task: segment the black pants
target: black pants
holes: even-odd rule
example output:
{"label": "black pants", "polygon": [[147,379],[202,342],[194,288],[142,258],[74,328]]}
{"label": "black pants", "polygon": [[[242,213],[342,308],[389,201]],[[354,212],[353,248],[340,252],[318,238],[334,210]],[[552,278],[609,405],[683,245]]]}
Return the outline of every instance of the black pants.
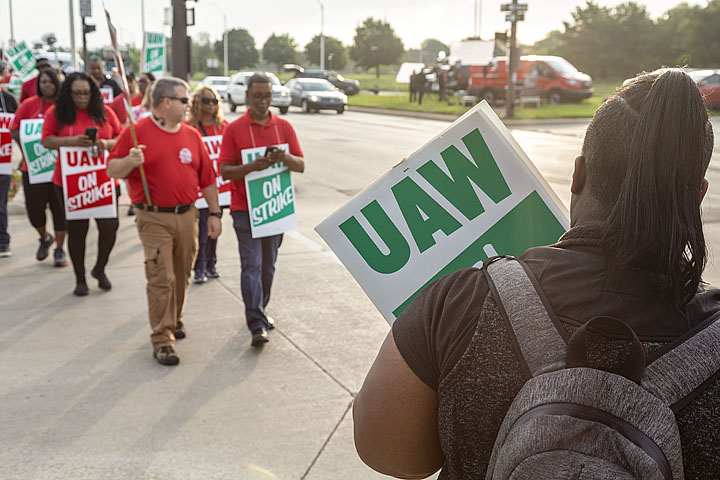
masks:
{"label": "black pants", "polygon": [[36,228],[42,228],[46,227],[46,209],[48,204],[52,213],[54,230],[56,231],[66,231],[66,222],[62,197],[58,198],[54,190],[55,186],[52,182],[36,184],[29,184],[29,173],[22,171],[23,188],[25,195],[25,201],[28,217],[32,226]]}
{"label": "black pants", "polygon": [[[68,249],[72,262],[77,281],[85,280],[85,263],[86,238],[89,227],[89,219],[81,220],[67,220],[68,244]],[[97,260],[94,269],[99,272],[103,272],[108,262],[110,254],[116,240],[116,235],[119,225],[119,221],[117,217],[115,218],[103,218],[95,219],[99,233],[98,238]],[[62,188],[56,185],[55,190],[62,203],[63,201],[63,192]],[[119,188],[116,187],[116,195],[119,195]]]}

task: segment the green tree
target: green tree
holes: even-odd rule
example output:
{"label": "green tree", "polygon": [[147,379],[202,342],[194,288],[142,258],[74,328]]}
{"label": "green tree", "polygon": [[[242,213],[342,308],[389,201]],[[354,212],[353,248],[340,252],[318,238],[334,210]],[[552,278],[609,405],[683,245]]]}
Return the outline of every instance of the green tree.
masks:
{"label": "green tree", "polygon": [[265,43],[262,50],[263,59],[269,62],[277,64],[277,71],[282,71],[282,65],[286,63],[297,63],[297,45],[294,39],[286,33],[281,35],[272,34]]}
{"label": "green tree", "polygon": [[394,30],[389,23],[369,17],[364,21],[362,25],[357,27],[353,45],[350,49],[350,56],[362,69],[367,70],[374,68],[376,69],[376,75],[379,79],[380,66],[395,64],[400,59],[404,52],[404,47],[401,39],[395,34]]}
{"label": "green tree", "polygon": [[441,41],[434,38],[429,38],[424,40],[421,44],[421,50],[429,53],[434,56],[433,59],[437,58],[439,52],[442,51],[449,55],[450,51],[449,46]]}
{"label": "green tree", "polygon": [[[237,70],[257,65],[259,58],[258,52],[255,46],[255,40],[246,29],[231,29],[228,33],[228,67],[233,70]],[[215,53],[218,58],[223,58],[223,39],[215,42],[214,47]]]}
{"label": "green tree", "polygon": [[[324,36],[325,50],[325,69],[339,70],[344,69],[348,61],[348,56],[347,49],[339,39],[328,36]],[[316,35],[312,39],[305,47],[304,53],[310,63],[316,65],[320,65],[320,36]]]}
{"label": "green tree", "polygon": [[219,75],[223,70],[222,60],[219,63],[218,68],[211,68],[207,67],[207,59],[213,58],[218,59],[208,33],[203,32],[193,37],[191,45],[191,72],[195,73],[200,72],[205,72],[212,75]]}

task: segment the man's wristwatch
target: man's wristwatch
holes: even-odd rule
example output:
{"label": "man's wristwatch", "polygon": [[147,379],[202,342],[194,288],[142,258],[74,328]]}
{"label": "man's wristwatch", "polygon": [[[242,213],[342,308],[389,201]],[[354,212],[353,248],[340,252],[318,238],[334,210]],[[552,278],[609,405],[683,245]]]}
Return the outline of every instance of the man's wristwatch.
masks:
{"label": "man's wristwatch", "polygon": [[221,219],[222,217],[222,211],[218,212],[210,212],[209,215],[212,216],[216,217]]}

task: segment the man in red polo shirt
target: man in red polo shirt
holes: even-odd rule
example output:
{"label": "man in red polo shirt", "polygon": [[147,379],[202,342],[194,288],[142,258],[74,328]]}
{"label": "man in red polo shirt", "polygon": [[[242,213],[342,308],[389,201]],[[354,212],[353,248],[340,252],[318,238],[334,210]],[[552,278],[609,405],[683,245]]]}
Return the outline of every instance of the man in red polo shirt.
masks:
{"label": "man in red polo shirt", "polygon": [[[221,233],[220,211],[216,183],[216,175],[207,151],[198,132],[183,122],[188,109],[189,89],[185,81],[172,77],[167,77],[157,81],[152,91],[152,115],[134,124],[139,146],[134,148],[129,126],[123,130],[110,154],[107,169],[109,175],[116,178],[127,178],[130,195],[135,208],[137,229],[144,249],[149,317],[152,333],[153,355],[160,364],[175,365],[180,361],[174,347],[175,338],[185,338],[185,329],[182,321],[183,311],[193,263],[197,249],[198,213],[194,205],[200,187],[209,206],[208,235],[216,239]],[[151,203],[146,199],[138,166],[144,166]]]}
{"label": "man in red polo shirt", "polygon": [[[251,172],[263,170],[278,162],[283,162],[291,171],[304,172],[303,154],[293,128],[288,122],[273,115],[269,109],[273,96],[271,81],[267,76],[257,73],[248,78],[246,97],[248,108],[246,114],[231,123],[225,128],[220,155],[218,161],[223,178],[233,181],[231,188],[231,213],[238,242],[241,264],[241,289],[247,324],[252,334],[252,346],[259,346],[269,341],[267,331],[275,324],[265,315],[265,308],[269,301],[278,249],[282,241],[282,234],[261,238],[252,238],[244,177]],[[241,159],[241,150],[249,148],[278,145],[288,143],[289,152],[276,149],[266,156],[259,157],[249,164],[243,165]]]}

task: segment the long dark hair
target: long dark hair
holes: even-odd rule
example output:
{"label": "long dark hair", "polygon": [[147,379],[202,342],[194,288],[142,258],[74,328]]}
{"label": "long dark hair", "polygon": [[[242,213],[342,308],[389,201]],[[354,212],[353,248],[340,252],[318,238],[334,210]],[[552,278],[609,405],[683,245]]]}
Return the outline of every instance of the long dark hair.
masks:
{"label": "long dark hair", "polygon": [[706,262],[707,251],[703,232],[700,205],[704,175],[709,163],[713,146],[713,132],[701,95],[694,81],[682,69],[663,69],[655,72],[642,74],[626,83],[598,109],[586,134],[583,150],[587,162],[591,193],[608,212],[604,227],[602,242],[609,264],[611,276],[616,278],[627,268],[640,268],[652,271],[657,275],[662,294],[678,307],[686,304],[696,293]]}
{"label": "long dark hair", "polygon": [[67,76],[62,85],[55,106],[55,113],[58,123],[68,125],[74,124],[76,120],[76,109],[72,97],[71,87],[74,81],[81,80],[88,82],[91,91],[90,100],[87,108],[87,112],[90,117],[101,125],[105,122],[105,108],[101,94],[99,89],[92,78],[84,72],[75,72]]}
{"label": "long dark hair", "polygon": [[50,68],[47,68],[40,70],[36,80],[36,88],[37,96],[43,97],[40,86],[40,82],[43,76],[48,76],[55,87],[55,93],[54,98],[57,99],[61,87],[61,83],[57,74],[54,69]]}

